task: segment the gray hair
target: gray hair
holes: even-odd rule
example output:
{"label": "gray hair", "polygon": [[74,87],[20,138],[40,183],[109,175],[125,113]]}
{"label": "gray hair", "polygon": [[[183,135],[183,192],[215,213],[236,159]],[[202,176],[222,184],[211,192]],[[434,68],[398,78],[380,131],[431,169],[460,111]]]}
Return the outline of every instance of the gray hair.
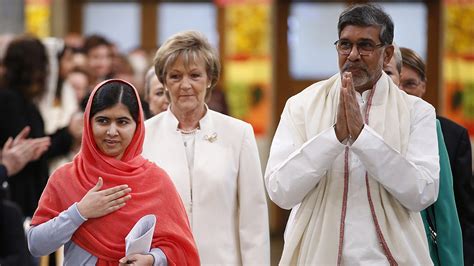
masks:
{"label": "gray hair", "polygon": [[151,89],[151,80],[155,74],[155,69],[153,65],[146,73],[144,81],[144,96],[145,100],[149,101],[148,96]]}
{"label": "gray hair", "polygon": [[376,26],[380,27],[380,35],[379,37],[382,43],[387,44],[392,44],[394,35],[394,26],[393,22],[391,18],[380,6],[372,4],[360,4],[358,5],[354,5],[342,12],[339,18],[338,27],[338,33],[339,37],[344,28],[349,25],[359,26],[366,27],[372,26]]}
{"label": "gray hair", "polygon": [[394,42],[393,43],[394,49],[394,53],[393,55],[395,60],[396,66],[398,72],[401,73],[403,62],[402,54],[399,46]]}

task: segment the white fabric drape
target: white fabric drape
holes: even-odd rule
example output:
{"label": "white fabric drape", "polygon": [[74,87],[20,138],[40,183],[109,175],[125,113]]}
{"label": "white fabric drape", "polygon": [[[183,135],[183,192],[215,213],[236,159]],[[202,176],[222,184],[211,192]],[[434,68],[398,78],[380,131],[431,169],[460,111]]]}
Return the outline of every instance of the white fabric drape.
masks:
{"label": "white fabric drape", "polygon": [[[316,170],[310,169],[299,178],[278,178],[279,172],[285,166],[293,163],[295,167],[307,164],[304,160],[297,162],[291,162],[296,155],[310,151],[304,146],[310,146],[329,135],[325,132],[336,122],[336,114],[339,98],[340,76],[336,75],[328,80],[315,84],[287,102],[273,143],[266,175],[267,189],[271,198],[283,207],[290,208],[301,202],[299,208],[294,217],[293,227],[285,242],[284,249],[280,265],[333,265],[337,263],[343,190],[344,186],[339,176],[343,174],[333,167],[333,162],[345,148],[339,143],[333,143],[328,138],[327,145],[313,146],[313,148],[327,149],[327,161],[315,162],[326,166]],[[430,150],[427,159],[428,165],[417,165],[405,159],[413,123],[411,112],[414,100],[399,90],[384,73],[376,85],[369,118],[369,126],[365,125],[364,131],[381,136],[382,141],[398,155],[397,160],[373,163],[372,158],[365,158],[364,149],[371,149],[370,144],[362,148],[357,146],[358,141],[362,142],[367,133],[361,134],[356,142],[349,146],[351,156],[361,161],[369,176],[369,184],[376,215],[384,237],[391,252],[399,265],[431,264],[421,217],[418,211],[436,200],[438,183],[437,172],[437,150]],[[405,186],[403,190],[392,189],[394,180],[389,180],[382,174],[384,162],[387,168],[402,166],[416,170],[417,176],[413,178],[413,185]],[[284,146],[280,135],[292,136],[292,144],[284,147],[287,151],[278,150],[280,145]],[[426,138],[436,140],[436,133],[434,129],[434,112],[431,107],[428,119],[433,116],[433,134],[429,134]],[[375,231],[373,223],[366,226],[370,236]],[[414,204],[406,199],[414,200],[420,204]],[[298,191],[299,195],[295,196],[291,191]],[[297,150],[288,156],[290,149]],[[401,182],[408,177],[397,179]],[[320,178],[309,178],[316,175]]]}

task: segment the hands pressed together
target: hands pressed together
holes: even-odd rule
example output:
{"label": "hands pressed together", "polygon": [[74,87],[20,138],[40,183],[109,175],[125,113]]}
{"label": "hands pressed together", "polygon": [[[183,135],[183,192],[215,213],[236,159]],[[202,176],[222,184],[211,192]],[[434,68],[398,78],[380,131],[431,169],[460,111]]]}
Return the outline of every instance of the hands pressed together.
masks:
{"label": "hands pressed together", "polygon": [[348,138],[349,138],[355,141],[358,137],[363,128],[364,124],[363,120],[357,100],[356,96],[356,92],[353,84],[352,75],[349,71],[342,74],[342,84],[340,92],[340,98],[337,115],[335,128],[336,136],[340,142]]}

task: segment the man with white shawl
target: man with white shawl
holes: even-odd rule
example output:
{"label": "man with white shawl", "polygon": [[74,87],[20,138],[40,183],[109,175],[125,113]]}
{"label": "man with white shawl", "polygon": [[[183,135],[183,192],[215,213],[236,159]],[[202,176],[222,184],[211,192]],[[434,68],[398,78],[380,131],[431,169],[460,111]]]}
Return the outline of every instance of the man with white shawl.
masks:
{"label": "man with white shawl", "polygon": [[280,265],[432,265],[420,212],[435,201],[438,195],[439,169],[434,107],[423,101],[400,90],[382,70],[383,64],[389,62],[394,52],[392,43],[394,27],[391,18],[378,6],[367,4],[350,7],[340,15],[338,24],[339,40],[335,43],[338,54],[340,73],[328,79],[312,85],[288,100],[273,140],[265,177],[267,190],[271,199],[282,208],[292,209],[285,233],[285,243]]}

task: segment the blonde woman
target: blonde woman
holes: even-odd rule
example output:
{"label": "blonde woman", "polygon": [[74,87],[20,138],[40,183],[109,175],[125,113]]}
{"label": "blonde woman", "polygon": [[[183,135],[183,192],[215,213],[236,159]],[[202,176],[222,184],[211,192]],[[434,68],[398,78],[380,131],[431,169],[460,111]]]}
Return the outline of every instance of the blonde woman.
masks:
{"label": "blonde woman", "polygon": [[184,203],[203,265],[269,265],[269,247],[268,216],[264,185],[255,138],[251,125],[211,110],[206,106],[205,101],[210,95],[219,78],[220,64],[216,53],[204,36],[194,30],[176,34],[166,41],[155,54],[155,72],[169,94],[170,108],[147,121],[144,148],[144,156],[164,168],[173,180]]}

